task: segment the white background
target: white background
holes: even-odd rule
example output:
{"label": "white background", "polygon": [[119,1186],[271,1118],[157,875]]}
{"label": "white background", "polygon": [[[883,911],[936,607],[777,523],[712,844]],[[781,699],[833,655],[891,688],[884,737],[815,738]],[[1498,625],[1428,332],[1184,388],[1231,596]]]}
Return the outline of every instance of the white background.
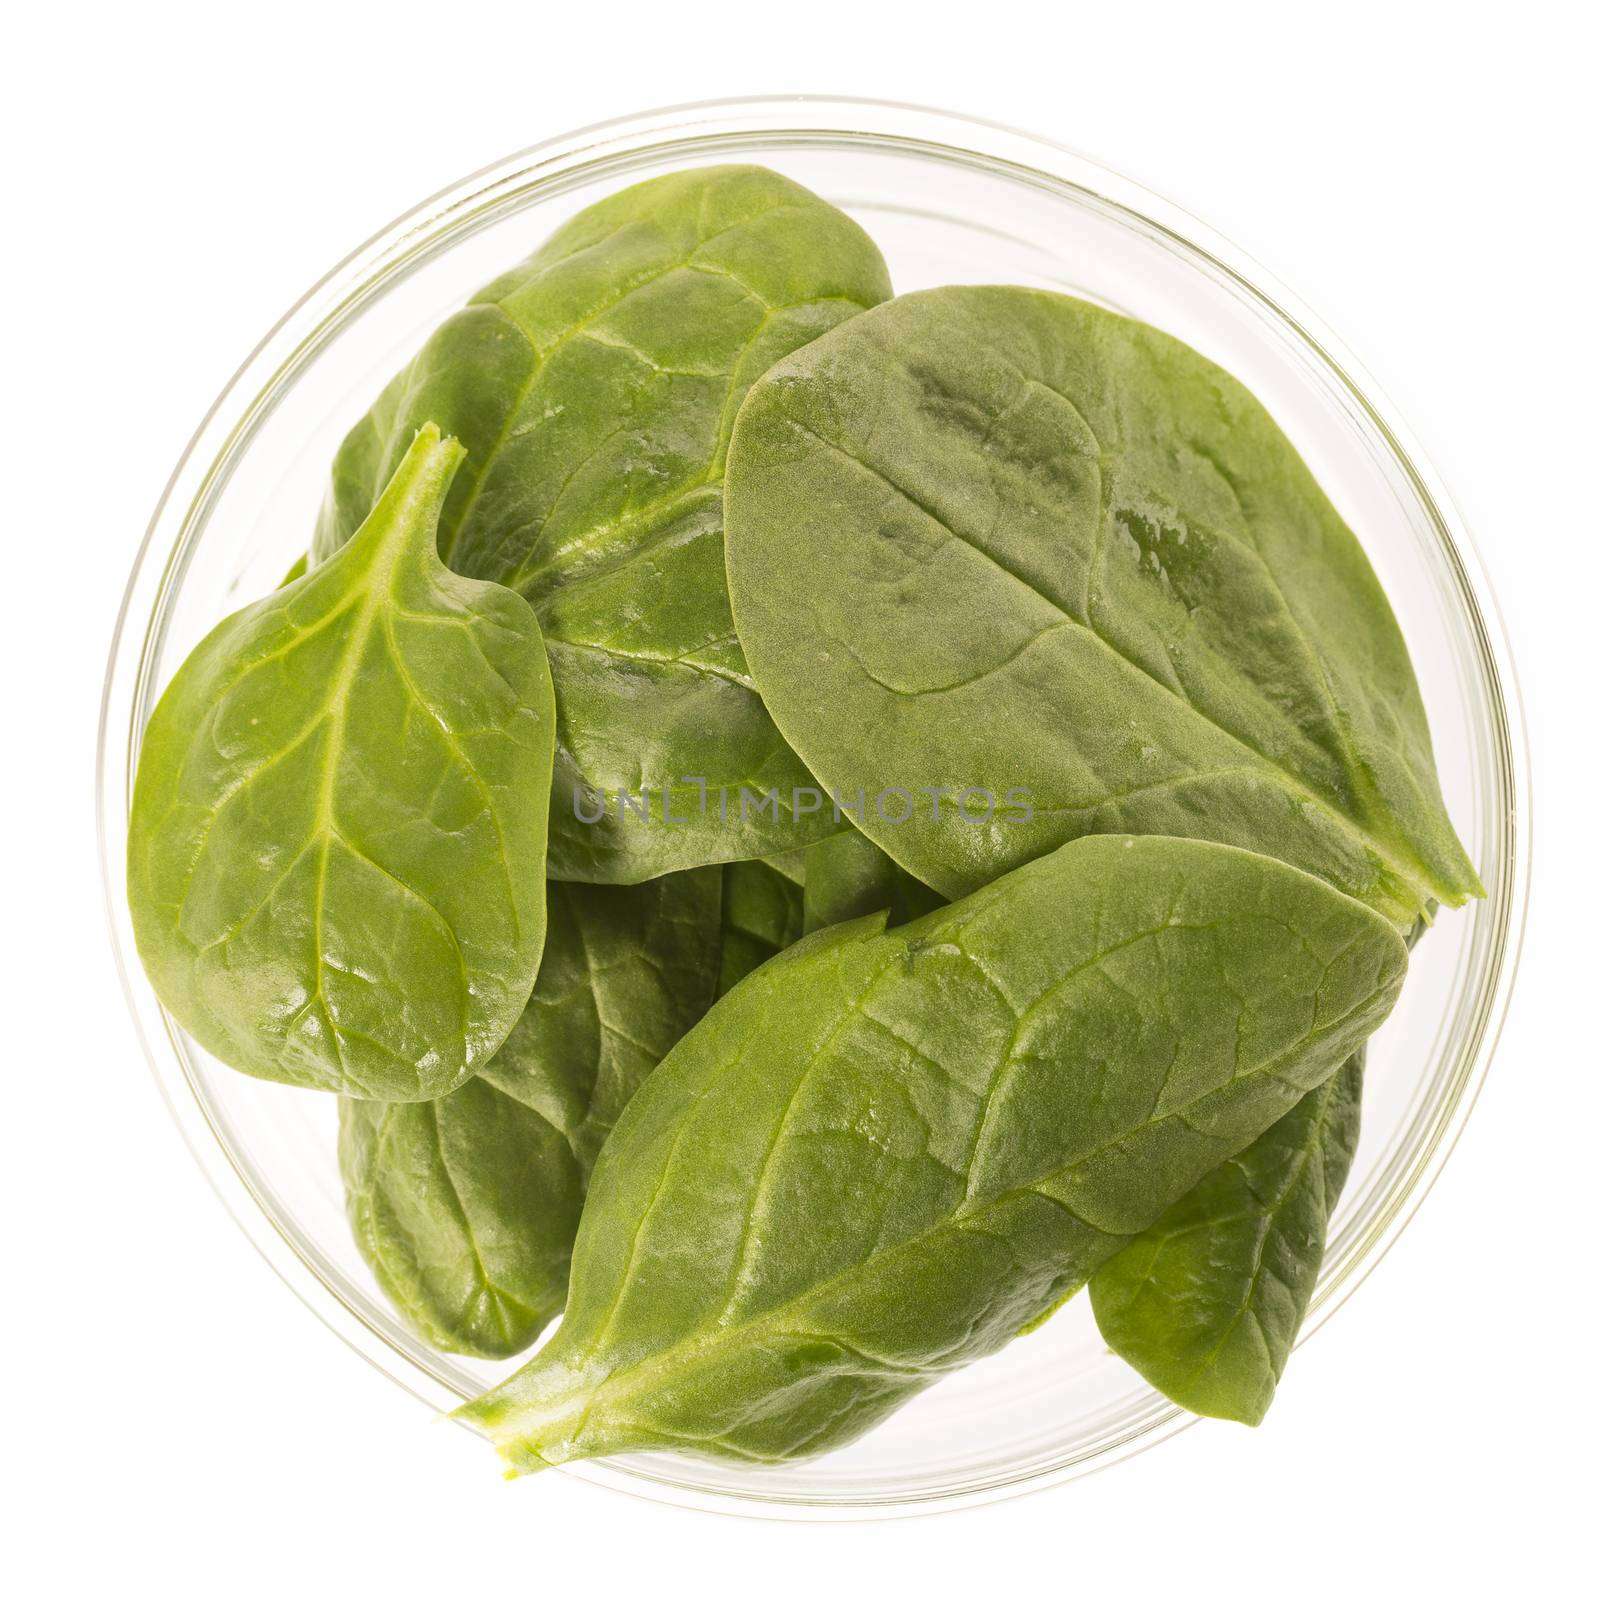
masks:
{"label": "white background", "polygon": [[[131,5],[14,10],[6,24],[6,291],[0,458],[6,513],[4,658],[7,1036],[1,1155],[6,1411],[0,1580],[16,1594],[398,1594],[747,1591],[760,1595],[1015,1590],[1190,1594],[1578,1590],[1595,1498],[1595,901],[1597,474],[1594,37],[1576,5],[1173,4],[775,4],[275,4]],[[468,170],[569,127],[664,102],[797,89],[923,101],[1014,122],[1087,150],[1185,205],[1267,264],[1354,348],[1431,452],[1474,525],[1518,652],[1533,752],[1538,867],[1519,994],[1478,1110],[1431,1198],[1373,1278],[1297,1358],[1261,1431],[1207,1424],[1112,1472],[997,1508],[891,1524],[794,1528],[643,1505],[554,1475],[508,1486],[479,1441],[432,1418],[325,1332],[247,1247],[183,1149],[138,1052],[109,961],[94,855],[90,761],[104,654],[126,569],[170,467],[211,399],[261,333],[325,269],[392,216]]]}

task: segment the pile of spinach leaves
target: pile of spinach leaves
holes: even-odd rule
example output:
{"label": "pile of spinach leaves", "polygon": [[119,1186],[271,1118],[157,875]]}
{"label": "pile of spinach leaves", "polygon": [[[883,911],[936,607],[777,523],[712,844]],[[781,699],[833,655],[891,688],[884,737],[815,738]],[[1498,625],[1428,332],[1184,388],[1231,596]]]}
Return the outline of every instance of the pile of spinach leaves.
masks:
{"label": "pile of spinach leaves", "polygon": [[1225,372],[1158,330],[1058,294],[1012,287],[942,288],[894,298],[878,249],[843,212],[769,170],[716,166],[642,182],[581,212],[439,328],[345,439],[311,550],[278,591],[223,621],[178,670],[145,730],[132,805],[127,881],[141,957],[163,1003],[201,1045],[238,1070],[339,1095],[339,1159],[357,1245],[400,1317],[435,1347],[494,1360],[518,1354],[562,1318],[530,1363],[462,1410],[519,1469],[656,1447],[772,1463],[843,1445],[935,1380],[1025,1333],[1084,1285],[1108,1345],[1190,1410],[1259,1423],[1311,1302],[1333,1210],[1355,1154],[1366,1040],[1395,1003],[1414,931],[1482,890],[1443,809],[1421,697],[1394,617],[1361,547],[1261,404]]}

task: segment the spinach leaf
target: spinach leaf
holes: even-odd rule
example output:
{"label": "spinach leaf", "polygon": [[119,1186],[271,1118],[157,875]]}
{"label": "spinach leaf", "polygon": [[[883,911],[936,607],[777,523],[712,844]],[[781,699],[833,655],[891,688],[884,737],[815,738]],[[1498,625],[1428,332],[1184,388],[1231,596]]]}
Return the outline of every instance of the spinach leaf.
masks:
{"label": "spinach leaf", "polygon": [[768,1462],[828,1449],[853,1438],[939,1376],[1000,1347],[1334,1071],[1389,1010],[1406,967],[1405,945],[1384,919],[1313,877],[1266,857],[1189,839],[1097,837],[1077,841],[898,931],[871,917],[813,934],[745,980],[679,1043],[630,1103],[599,1160],[576,1244],[567,1314],[552,1341],[519,1373],[457,1413],[493,1438],[517,1471],[627,1450],[669,1447]]}
{"label": "spinach leaf", "polygon": [[419,1335],[439,1349],[489,1358],[513,1355],[527,1347],[562,1306],[572,1241],[582,1204],[585,1177],[559,1127],[479,1076],[441,1099],[413,1104],[340,1100],[339,1158],[352,1230],[361,1253],[389,1301]]}
{"label": "spinach leaf", "polygon": [[770,858],[729,863],[722,870],[722,950],[718,994],[725,993],[745,976],[797,940],[803,932],[803,886],[807,851],[797,851]]}
{"label": "spinach leaf", "polygon": [[529,1345],[564,1303],[569,1260],[589,1175],[602,1142],[625,1103],[659,1060],[713,1002],[719,970],[720,873],[712,867],[635,886],[550,885],[544,960],[528,1007],[502,1047],[474,1079],[442,1099],[419,1105],[381,1105],[348,1099],[341,1101],[340,1159],[354,1237],[382,1288],[413,1328],[439,1348],[491,1358],[509,1356]]}
{"label": "spinach leaf", "polygon": [[[1349,1172],[1359,1133],[1365,1048],[1250,1146],[1215,1171],[1095,1274],[1090,1289],[1096,1315],[1106,1343],[1166,1395],[1196,1412],[1258,1424],[1270,1405],[1315,1288],[1325,1251],[1328,1225]],[[1408,950],[1414,949],[1438,909],[1430,902],[1406,936]]]}
{"label": "spinach leaf", "polygon": [[1097,1324],[1110,1347],[1166,1396],[1197,1413],[1258,1424],[1269,1407],[1310,1301],[1322,1263],[1329,1219],[1348,1174],[1359,1132],[1363,1053],[1358,1051],[1341,1069],[1238,1155],[1215,1169],[1146,1231],[1097,1270],[1089,1282]]}
{"label": "spinach leaf", "polygon": [[[550,862],[553,877],[628,883],[683,868],[801,846],[837,829],[825,810],[796,820],[796,791],[813,781],[773,726],[752,684],[730,619],[723,566],[722,477],[732,419],[749,384],[773,362],[891,292],[880,253],[852,220],[799,185],[761,168],[732,166],[677,173],[638,184],[579,213],[521,265],[495,280],[438,330],[342,445],[314,548],[324,558],[359,525],[420,417],[433,417],[465,442],[470,454],[440,518],[440,555],[455,571],[508,584],[532,602],[545,633],[556,689],[558,724]],[[615,791],[645,797],[653,826],[624,811]]]}
{"label": "spinach leaf", "polygon": [[877,911],[886,911],[892,927],[945,903],[939,896],[905,872],[858,831],[852,828],[800,851],[760,860],[731,863],[723,868],[723,974],[719,993],[726,993],[736,982],[810,931]]}
{"label": "spinach leaf", "polygon": [[[1431,896],[1453,905],[1482,890],[1442,808],[1421,698],[1391,610],[1359,545],[1261,404],[1228,374],[1157,330],[1067,297],[1015,287],[931,289],[879,306],[776,365],[749,393],[734,430],[727,484],[729,584],[739,636],[768,709],[792,746],[828,786],[906,793],[865,811],[863,831],[918,878],[954,897],[1078,834],[1119,830],[1204,837],[1264,852],[1308,869],[1407,925]],[[967,820],[951,800],[969,789]]]}
{"label": "spinach leaf", "polygon": [[545,846],[554,721],[553,695],[537,622],[526,602],[503,587],[454,575],[435,554],[435,521],[463,451],[429,424],[420,430],[364,524],[332,561],[223,621],[184,662],[153,713],[142,745],[130,819],[128,888],[139,952],[162,1003],[202,1045],[231,1066],[258,1076],[380,1100],[426,1100],[456,1089],[491,1057],[524,1009],[538,967],[545,929]]}
{"label": "spinach leaf", "polygon": [[880,910],[887,911],[891,928],[926,913],[945,903],[939,895],[905,871],[858,830],[852,828],[807,849],[803,902],[805,932],[810,932]]}

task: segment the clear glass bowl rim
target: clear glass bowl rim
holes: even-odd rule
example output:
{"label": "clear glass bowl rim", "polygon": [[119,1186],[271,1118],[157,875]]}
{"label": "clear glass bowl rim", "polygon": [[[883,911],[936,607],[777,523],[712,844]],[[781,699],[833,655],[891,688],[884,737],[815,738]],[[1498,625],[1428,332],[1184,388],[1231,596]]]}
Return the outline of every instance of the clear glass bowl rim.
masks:
{"label": "clear glass bowl rim", "polygon": [[[404,1389],[438,1411],[459,1403],[456,1390],[414,1363],[351,1306],[280,1227],[218,1137],[168,1035],[173,1026],[142,976],[133,944],[122,882],[128,801],[166,599],[182,576],[191,535],[262,417],[333,332],[384,286],[531,190],[552,193],[604,169],[620,175],[669,151],[678,156],[736,141],[890,145],[1018,172],[1107,201],[1198,252],[1304,343],[1378,429],[1428,509],[1472,625],[1489,696],[1505,831],[1501,881],[1489,886],[1497,913],[1486,979],[1475,1000],[1474,1023],[1433,1136],[1336,1281],[1323,1284],[1300,1336],[1303,1341],[1349,1298],[1415,1214],[1452,1150],[1480,1091],[1514,985],[1527,907],[1530,862],[1528,750],[1513,661],[1493,592],[1462,517],[1433,467],[1368,375],[1306,308],[1245,253],[1180,208],[1077,150],[1005,125],[930,107],[860,98],[803,95],[738,98],[667,107],[591,125],[530,146],[451,185],[410,210],[353,251],[291,307],[250,354],[207,412],[172,473],[139,548],[113,633],[99,724],[97,782],[99,849],[115,958],[145,1056],[186,1143],[222,1203],[278,1275],[331,1330]],[[1199,1419],[1168,1405],[1151,1421],[1090,1457],[928,1498],[844,1504],[714,1492],[613,1463],[585,1463],[562,1470],[614,1489],[703,1511],[807,1520],[880,1517],[952,1509],[1031,1492],[1112,1464],[1175,1435]]]}

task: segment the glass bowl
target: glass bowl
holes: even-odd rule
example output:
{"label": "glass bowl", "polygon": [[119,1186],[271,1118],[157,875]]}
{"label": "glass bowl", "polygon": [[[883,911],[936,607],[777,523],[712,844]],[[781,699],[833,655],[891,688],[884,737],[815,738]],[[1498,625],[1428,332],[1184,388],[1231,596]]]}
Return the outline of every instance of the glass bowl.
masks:
{"label": "glass bowl", "polygon": [[[534,147],[463,181],[405,215],[331,271],[265,338],[215,404],[176,469],[138,555],[112,649],[101,732],[101,827],[109,908],[131,1006],[157,1077],[199,1163],[247,1234],[292,1288],[347,1342],[432,1408],[447,1409],[496,1378],[495,1366],[430,1351],[395,1318],[357,1255],[342,1208],[332,1098],[258,1081],[218,1066],[171,1023],[141,975],[122,886],[128,798],[142,731],[156,697],[191,647],[224,614],[273,587],[307,544],[336,445],[387,380],[449,311],[581,207],[643,176],[721,160],[766,163],[855,214],[884,250],[899,291],[952,282],[1009,282],[1063,289],[1148,321],[1187,341],[1246,382],[1284,427],[1363,542],[1400,617],[1423,689],[1450,811],[1487,885],[1487,898],[1442,919],[1420,947],[1403,998],[1371,1049],[1362,1143],[1337,1216],[1304,1339],[1346,1301],[1413,1213],[1453,1145],[1480,1085],[1512,983],[1527,887],[1527,764],[1506,642],[1458,512],[1392,412],[1334,342],[1250,261],[1182,212],[1087,158],[1026,134],[937,111],[861,101],[783,97],[677,108],[586,129]],[[1191,1422],[1105,1349],[1083,1295],[1036,1333],[934,1387],[865,1439],[830,1457],[772,1469],[649,1455],[564,1469],[656,1500],[770,1516],[876,1516],[996,1498],[1068,1479],[1168,1439]]]}

